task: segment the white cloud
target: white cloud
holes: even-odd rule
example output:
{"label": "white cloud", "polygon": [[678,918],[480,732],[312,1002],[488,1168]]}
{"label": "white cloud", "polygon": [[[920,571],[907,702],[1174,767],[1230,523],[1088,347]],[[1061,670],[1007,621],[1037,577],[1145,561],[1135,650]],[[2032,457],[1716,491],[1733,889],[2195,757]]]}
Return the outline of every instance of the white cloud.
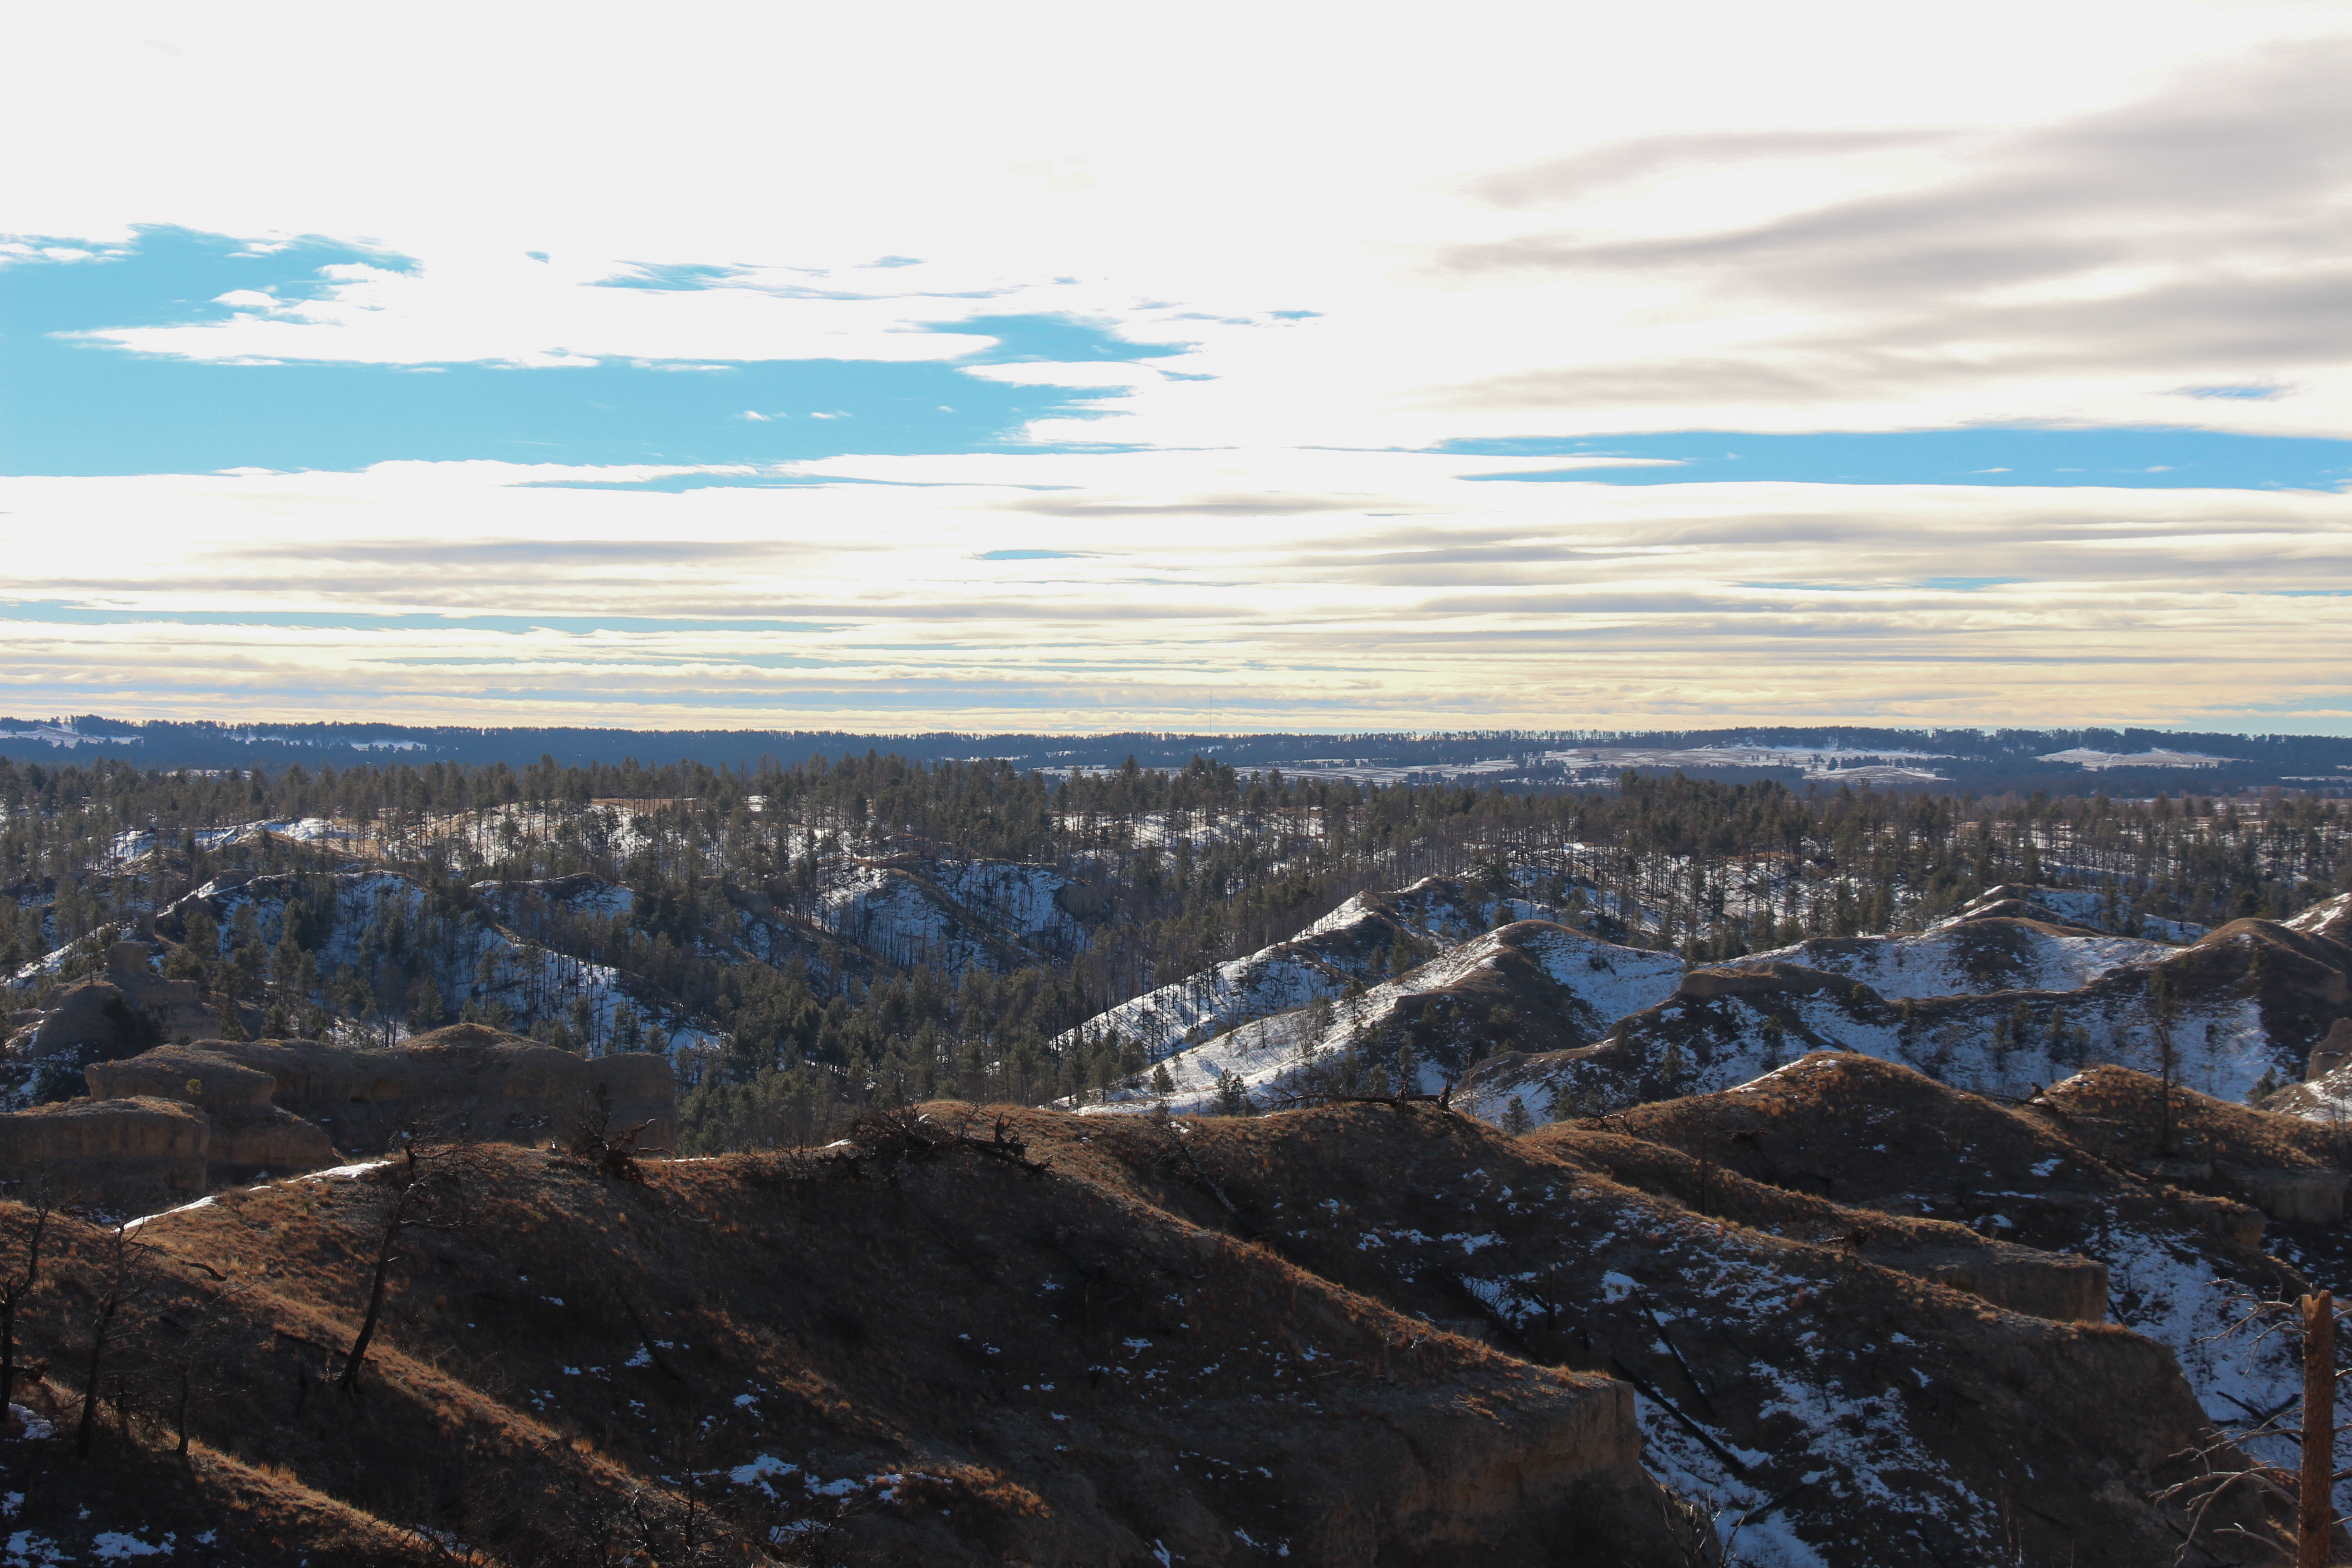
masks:
{"label": "white cloud", "polygon": [[[325,295],[215,325],[126,328],[110,340],[148,353],[398,363],[955,358],[970,340],[919,329],[982,315],[1062,312],[1106,321],[1142,342],[1194,343],[1181,383],[1132,368],[989,367],[996,380],[1085,376],[1137,443],[1414,445],[1454,436],[1674,427],[1882,428],[1992,420],[2178,422],[2180,386],[2284,386],[2279,395],[2198,401],[2199,420],[2253,430],[2339,430],[2352,416],[2352,346],[2329,323],[2352,319],[2343,13],[2162,0],[2118,29],[2106,8],[2009,3],[1906,8],[1831,0],[1803,13],[1682,0],[1611,12],[1465,5],[1437,28],[1402,10],[1334,30],[1318,15],[1211,5],[1172,29],[1158,16],[1036,5],[1018,28],[952,5],[791,16],[733,5],[688,10],[649,30],[466,20],[467,50],[446,48],[456,8],[424,4],[397,17],[251,6],[163,55],[129,45],[113,11],[53,6],[27,24],[23,47],[104,63],[96,114],[81,74],[23,82],[0,109],[0,132],[52,150],[12,184],[11,228],[104,242],[158,220],[250,236],[367,237],[425,261],[418,274],[342,267]],[[634,266],[728,268],[718,289],[597,288]],[[770,90],[776,58],[820,61],[783,100]],[[335,123],[338,134],[286,143],[285,122]],[[1093,419],[1038,430],[1041,438],[1100,437]],[[627,80],[623,99],[576,84]]]}
{"label": "white cloud", "polygon": [[[0,616],[0,657],[26,710],[412,717],[457,721],[759,724],[907,729],[1491,726],[1855,720],[2352,727],[2352,496],[2230,491],[1467,482],[1461,474],[1554,468],[1558,460],[1255,450],[841,458],[792,467],[798,479],[887,481],[657,492],[521,488],[534,480],[646,480],[693,470],[390,463],[365,473],[0,481],[0,505],[19,521],[10,594],[20,602],[104,605],[152,621],[93,626]],[[601,618],[612,630],[519,634],[466,626],[458,616]],[[291,624],[320,614],[450,616],[448,622],[372,628]],[[190,626],[173,615],[225,609],[247,624]],[[1055,558],[974,560],[993,551],[1055,552]],[[1930,584],[2001,579],[1974,591]]]}
{"label": "white cloud", "polygon": [[[961,362],[987,316],[1068,315],[1180,356],[977,366],[980,378],[1100,393],[1030,439],[1143,447],[1123,454],[838,458],[801,474],[891,482],[650,493],[515,487],[564,471],[398,463],[363,473],[3,482],[14,598],[273,614],[363,611],[788,620],[817,630],[561,633],[5,623],[0,652],[26,709],[548,718],[938,727],[1489,724],[1874,716],[1924,721],[2326,720],[2352,710],[2347,497],[2156,490],[1468,483],[1460,475],[1572,467],[1573,459],[1437,458],[1403,450],[1450,438],[1670,429],[1907,429],[2026,420],[2344,435],[2352,419],[2352,106],[2342,9],[2155,0],[2135,7],[1827,0],[1798,9],[1694,0],[1601,9],[1480,4],[1350,12],[1209,3],[1182,16],[1087,5],[676,8],[643,27],[425,0],[390,13],[257,2],[190,29],[184,6],[31,7],[12,37],[25,57],[90,63],[11,82],[0,140],[44,150],[10,181],[2,266],[97,265],[140,224],[173,223],[278,247],[315,234],[419,258],[421,267],[338,266],[298,299],[240,291],[203,325],[98,325],[121,349],[230,362],[711,365],[746,360]],[[678,266],[725,268],[718,288],[606,287]],[[1071,559],[973,561],[992,550],[1061,551]],[[2030,576],[1966,594],[1926,583]]]}

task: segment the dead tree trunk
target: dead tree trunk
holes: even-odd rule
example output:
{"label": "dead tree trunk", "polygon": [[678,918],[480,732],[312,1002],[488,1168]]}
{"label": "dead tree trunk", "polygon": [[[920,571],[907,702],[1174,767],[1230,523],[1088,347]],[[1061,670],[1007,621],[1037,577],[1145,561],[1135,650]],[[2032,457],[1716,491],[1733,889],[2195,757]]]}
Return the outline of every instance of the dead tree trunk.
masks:
{"label": "dead tree trunk", "polygon": [[337,1384],[346,1396],[356,1394],[359,1375],[381,1318],[390,1269],[400,1258],[404,1242],[412,1231],[448,1231],[462,1227],[463,1215],[452,1211],[473,1168],[464,1149],[445,1147],[428,1154],[404,1135],[400,1163],[385,1167],[368,1177],[392,1188],[385,1197],[368,1298],[358,1332]]}
{"label": "dead tree trunk", "polygon": [[2304,1331],[2304,1386],[2302,1421],[2300,1501],[2296,1568],[2328,1568],[2335,1517],[2332,1502],[2335,1441],[2335,1371],[2333,1297],[2326,1291],[2301,1299]]}
{"label": "dead tree trunk", "polygon": [[380,1252],[374,1266],[371,1289],[362,1321],[339,1381],[341,1391],[347,1395],[354,1393],[360,1370],[378,1323],[387,1272],[394,1255],[394,1248],[388,1237],[386,1244]]}
{"label": "dead tree trunk", "polygon": [[410,1217],[411,1194],[417,1190],[413,1184],[394,1199],[382,1229],[362,1321],[339,1381],[340,1391],[348,1396],[355,1394],[360,1373],[381,1315],[389,1269],[398,1254],[400,1241]]}
{"label": "dead tree trunk", "polygon": [[16,1372],[16,1321],[18,1308],[40,1283],[40,1251],[50,1210],[45,1201],[35,1208],[27,1243],[26,1261],[23,1272],[0,1286],[0,1416],[5,1416],[6,1405],[13,1398]]}
{"label": "dead tree trunk", "polygon": [[88,1358],[75,1451],[79,1457],[88,1458],[92,1450],[100,1405],[99,1388],[104,1353],[123,1296],[119,1288],[105,1294],[92,1332],[92,1338]]}

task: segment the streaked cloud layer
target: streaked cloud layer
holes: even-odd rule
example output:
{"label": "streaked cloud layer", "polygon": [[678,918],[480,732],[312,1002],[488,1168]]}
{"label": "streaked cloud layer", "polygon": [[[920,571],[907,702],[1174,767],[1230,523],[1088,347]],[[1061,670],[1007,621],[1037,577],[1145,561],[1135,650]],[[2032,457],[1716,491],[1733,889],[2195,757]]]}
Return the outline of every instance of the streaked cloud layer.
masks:
{"label": "streaked cloud layer", "polygon": [[20,534],[16,587],[33,605],[0,625],[21,708],[38,710],[347,715],[463,722],[562,713],[568,721],[999,728],[1539,725],[1853,716],[2060,722],[2090,712],[2141,721],[2340,729],[2352,718],[2352,501],[2330,493],[1734,484],[1637,487],[1459,479],[1459,461],[1430,454],[1276,452],[850,458],[804,465],[803,477],[883,481],[660,491],[531,487],[545,470],[391,464],[365,474],[0,481]]}
{"label": "streaked cloud layer", "polygon": [[0,643],[20,711],[915,727],[1564,725],[1813,717],[2352,728],[2352,28],[2328,5],[2042,5],[1351,11],[1194,8],[1181,18],[1080,7],[692,8],[602,27],[528,11],[52,8],[11,23],[18,57],[79,66],[26,74],[0,108],[0,135],[40,150],[0,199],[5,356]]}

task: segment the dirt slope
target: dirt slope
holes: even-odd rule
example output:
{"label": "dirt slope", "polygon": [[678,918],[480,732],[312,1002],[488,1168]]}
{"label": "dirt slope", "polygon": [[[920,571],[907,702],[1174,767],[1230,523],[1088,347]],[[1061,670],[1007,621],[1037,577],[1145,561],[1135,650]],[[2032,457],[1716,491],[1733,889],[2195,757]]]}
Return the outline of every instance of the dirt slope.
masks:
{"label": "dirt slope", "polygon": [[[1425,1320],[1437,1331],[1477,1334],[1518,1357],[1592,1368],[1636,1381],[1651,1465],[1716,1513],[1747,1563],[1895,1565],[1995,1561],[2014,1546],[2030,1562],[2134,1564],[2167,1560],[2179,1540],[2145,1500],[2204,1422],[2167,1348],[2111,1325],[2058,1322],[2000,1310],[1983,1299],[1873,1261],[1842,1238],[1815,1242],[1817,1210],[1750,1194],[1748,1215],[1702,1215],[1605,1175],[1608,1153],[1571,1129],[1512,1140],[1473,1120],[1411,1102],[1400,1107],[1342,1106],[1252,1120],[1097,1118],[1084,1123],[1094,1152],[1118,1163],[1138,1199],[1253,1237],[1314,1272]],[[1951,1241],[1950,1227],[1885,1223],[1891,1243]]]}
{"label": "dirt slope", "polygon": [[2168,1347],[2212,1421],[2231,1424],[2294,1398],[2300,1373],[2285,1343],[2226,1333],[2251,1297],[2292,1299],[2308,1286],[2294,1266],[2260,1247],[2265,1221],[2254,1206],[2173,1181],[2183,1171],[2126,1163],[2116,1143],[2078,1136],[2091,1096],[2077,1096],[2074,1112],[2005,1105],[1958,1091],[1899,1066],[1853,1054],[1819,1052],[1735,1090],[1643,1106],[1605,1121],[1611,1130],[1672,1147],[1766,1184],[1892,1215],[1948,1220],[2034,1250],[2090,1258],[2108,1267],[2113,1319]]}
{"label": "dirt slope", "polygon": [[[301,1178],[153,1219],[138,1231],[157,1279],[121,1353],[139,1408],[130,1437],[101,1436],[113,1512],[84,1521],[41,1480],[14,1524],[71,1549],[100,1529],[178,1534],[180,1561],[215,1562],[189,1543],[226,1503],[228,1468],[195,1471],[180,1495],[134,1486],[169,1436],[180,1367],[194,1364],[189,1426],[199,1449],[353,1510],[380,1531],[435,1530],[508,1563],[578,1563],[635,1542],[664,1563],[693,1562],[688,1522],[717,1561],[815,1559],[903,1563],[1610,1563],[1670,1561],[1663,1496],[1640,1469],[1633,1394],[1622,1383],[1530,1363],[1429,1325],[1145,1198],[1125,1166],[1091,1142],[1097,1124],[1037,1113],[1014,1119],[1054,1163],[1043,1176],[977,1151],[872,1147],[865,1157],[741,1156],[656,1166],[635,1185],[539,1152],[488,1145],[467,1155],[454,1230],[415,1233],[356,1402],[332,1388],[360,1313],[386,1189],[375,1175]],[[49,1374],[32,1402],[64,1419],[102,1272],[105,1236],[76,1229],[68,1284],[39,1296],[26,1338]],[[268,1532],[325,1553],[289,1506],[268,1514]],[[74,1469],[55,1438],[26,1456],[42,1478]]]}

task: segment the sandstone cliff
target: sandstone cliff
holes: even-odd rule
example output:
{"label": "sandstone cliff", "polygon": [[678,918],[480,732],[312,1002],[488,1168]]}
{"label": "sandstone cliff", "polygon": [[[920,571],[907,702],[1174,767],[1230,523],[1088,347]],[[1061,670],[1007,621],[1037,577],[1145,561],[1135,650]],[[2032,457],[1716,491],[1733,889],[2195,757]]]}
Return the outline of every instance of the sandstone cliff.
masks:
{"label": "sandstone cliff", "polygon": [[175,1100],[144,1096],[110,1100],[80,1100],[47,1104],[0,1116],[0,1179],[20,1192],[45,1188],[52,1196],[118,1209],[133,1209],[182,1201],[205,1190],[210,1150],[210,1123],[201,1110]]}
{"label": "sandstone cliff", "polygon": [[[561,1135],[580,1109],[602,1091],[615,1128],[650,1122],[640,1146],[667,1149],[674,1141],[675,1078],[667,1058],[639,1052],[589,1058],[478,1026],[460,1024],[383,1050],[302,1040],[218,1041],[162,1047],[125,1060],[92,1062],[86,1070],[91,1093],[100,1100],[141,1094],[185,1100],[237,1130],[239,1158],[216,1157],[220,1163],[282,1167],[268,1152],[300,1153],[308,1168],[332,1163],[332,1145],[352,1153],[379,1152],[400,1131],[541,1145]],[[283,1123],[290,1116],[320,1131],[315,1146],[306,1145]]]}

